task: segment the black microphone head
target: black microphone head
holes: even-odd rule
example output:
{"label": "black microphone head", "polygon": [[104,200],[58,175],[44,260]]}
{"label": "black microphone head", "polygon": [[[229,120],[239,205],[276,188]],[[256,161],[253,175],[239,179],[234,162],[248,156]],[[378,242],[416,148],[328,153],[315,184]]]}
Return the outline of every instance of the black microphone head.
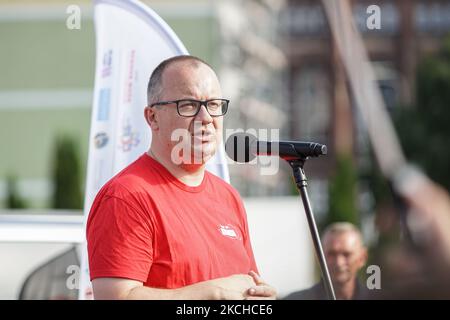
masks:
{"label": "black microphone head", "polygon": [[278,154],[283,160],[289,161],[297,159],[301,159],[305,160],[311,157],[316,157],[327,154],[327,149],[326,145],[319,144],[314,142],[294,141],[280,141],[271,143],[278,147],[273,150],[272,154]]}
{"label": "black microphone head", "polygon": [[313,150],[314,150],[314,154],[311,156],[315,156],[326,155],[327,153],[327,146],[322,144],[316,143],[314,143]]}
{"label": "black microphone head", "polygon": [[241,132],[239,133],[235,133],[229,136],[225,144],[225,150],[229,158],[237,162],[244,163],[252,161],[257,155],[252,151],[252,145],[257,142],[257,138],[250,134]]}

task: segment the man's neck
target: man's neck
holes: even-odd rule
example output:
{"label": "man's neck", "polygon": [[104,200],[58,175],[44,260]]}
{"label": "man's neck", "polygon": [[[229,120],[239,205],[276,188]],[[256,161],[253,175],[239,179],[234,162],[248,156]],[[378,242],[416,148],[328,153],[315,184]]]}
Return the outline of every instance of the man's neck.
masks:
{"label": "man's neck", "polygon": [[349,281],[343,284],[335,284],[334,286],[336,298],[339,300],[349,300],[353,299],[356,289],[356,279],[351,280],[353,281]]}
{"label": "man's neck", "polygon": [[156,150],[154,148],[150,148],[147,154],[162,165],[176,178],[185,184],[192,187],[199,186],[202,182],[204,177],[205,165],[189,166],[180,166],[173,163],[171,159],[167,159],[163,156]]}

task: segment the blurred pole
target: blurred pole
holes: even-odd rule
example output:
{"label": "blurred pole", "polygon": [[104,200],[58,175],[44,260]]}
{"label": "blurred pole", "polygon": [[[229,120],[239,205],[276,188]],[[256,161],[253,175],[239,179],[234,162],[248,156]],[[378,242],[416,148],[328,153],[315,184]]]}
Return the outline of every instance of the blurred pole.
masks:
{"label": "blurred pole", "polygon": [[360,34],[355,25],[348,0],[322,0],[325,11],[334,40],[341,57],[357,107],[360,111],[365,122],[372,145],[379,165],[383,173],[387,177],[392,177],[406,164],[402,150],[390,119],[387,113],[382,96],[376,84],[376,79]]}
{"label": "blurred pole", "polygon": [[306,159],[298,159],[294,160],[288,161],[293,170],[293,175],[300,195],[302,200],[312,239],[316,253],[316,257],[319,263],[323,281],[328,300],[336,300],[336,296],[329,272],[326,260],[323,251],[312,208],[310,202],[307,190],[307,178],[303,167],[305,163]]}
{"label": "blurred pole", "polygon": [[354,22],[350,4],[348,0],[337,1],[331,0],[322,0],[323,5],[329,22],[330,29],[339,52],[346,72],[355,101],[365,123],[378,165],[391,186],[396,204],[402,210],[398,210],[403,235],[413,244],[412,234],[416,230],[411,230],[407,220],[406,209],[399,195],[404,195],[406,187],[413,182],[426,180],[424,174],[414,167],[408,164],[404,156],[397,136],[380,91],[377,84],[374,72],[361,36]]}

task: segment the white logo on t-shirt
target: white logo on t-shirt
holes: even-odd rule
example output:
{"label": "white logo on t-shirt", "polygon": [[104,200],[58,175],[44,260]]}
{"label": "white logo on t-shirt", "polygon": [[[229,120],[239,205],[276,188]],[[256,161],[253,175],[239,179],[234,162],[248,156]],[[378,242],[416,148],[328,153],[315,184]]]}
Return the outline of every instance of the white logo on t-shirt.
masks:
{"label": "white logo on t-shirt", "polygon": [[219,231],[223,234],[222,235],[236,239],[238,239],[238,236],[236,232],[231,225],[220,225],[219,227]]}

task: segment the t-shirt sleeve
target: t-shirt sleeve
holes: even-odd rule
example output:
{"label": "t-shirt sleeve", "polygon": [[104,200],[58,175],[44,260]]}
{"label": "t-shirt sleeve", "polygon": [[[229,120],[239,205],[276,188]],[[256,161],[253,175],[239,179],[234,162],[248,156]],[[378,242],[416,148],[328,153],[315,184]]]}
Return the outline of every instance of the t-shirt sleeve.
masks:
{"label": "t-shirt sleeve", "polygon": [[102,277],[113,277],[126,278],[139,281],[146,283],[153,259],[153,230],[150,222],[140,210],[132,206],[124,200],[113,196],[105,195],[98,204],[94,203],[89,218],[87,226],[87,237],[90,275],[91,280]]}

